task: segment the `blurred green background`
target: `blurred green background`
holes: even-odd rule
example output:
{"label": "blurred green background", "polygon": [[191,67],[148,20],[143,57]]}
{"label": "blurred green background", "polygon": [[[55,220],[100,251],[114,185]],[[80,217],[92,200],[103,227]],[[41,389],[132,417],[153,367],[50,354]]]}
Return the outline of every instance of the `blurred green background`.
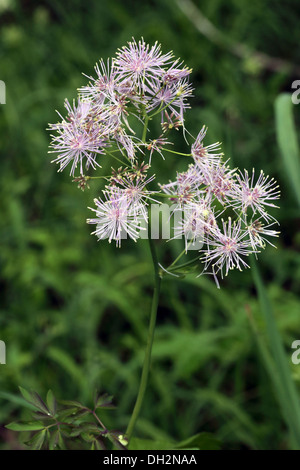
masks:
{"label": "blurred green background", "polygon": [[[232,166],[262,169],[277,179],[282,190],[281,209],[272,212],[280,221],[281,236],[276,242],[278,249],[268,247],[258,260],[263,281],[262,298],[258,298],[252,271],[234,272],[222,282],[221,290],[217,290],[211,278],[191,275],[180,281],[169,280],[163,283],[153,354],[152,372],[136,435],[144,438],[180,441],[198,432],[212,432],[220,439],[224,449],[286,449],[299,446],[290,422],[293,409],[286,410],[285,405],[297,407],[300,394],[300,365],[291,364],[292,342],[300,337],[300,264],[299,207],[296,193],[289,179],[290,174],[277,142],[274,103],[280,92],[291,93],[291,83],[300,77],[300,3],[295,0],[194,0],[198,16],[191,9],[191,2],[167,0],[138,1],[120,0],[60,1],[0,0],[0,79],[6,83],[6,105],[0,105],[0,205],[1,209],[0,226],[0,337],[7,345],[7,365],[0,365],[0,447],[7,449],[18,448],[16,433],[4,429],[5,424],[26,415],[27,410],[20,406],[18,386],[34,389],[44,397],[50,387],[58,398],[80,400],[89,403],[94,387],[114,395],[117,409],[103,417],[108,426],[125,431],[133,406],[140,377],[152,290],[152,271],[147,241],[127,242],[119,250],[105,242],[97,243],[85,221],[94,197],[99,195],[100,185],[92,182],[90,190],[82,193],[66,172],[56,173],[57,167],[50,164],[48,123],[57,121],[56,109],[63,113],[63,100],[76,98],[76,89],[87,82],[81,72],[91,75],[96,61],[111,56],[133,36],[151,43],[159,40],[165,53],[172,49],[193,71],[191,79],[195,88],[192,108],[186,115],[186,126],[194,136],[204,124],[208,126],[207,142],[221,141]],[[180,168],[172,156],[164,162],[159,160],[160,181],[167,181]],[[166,263],[178,251],[178,244],[161,242],[158,246],[161,259]],[[185,149],[184,141],[177,134],[178,150]],[[284,388],[286,383],[295,400],[294,406]],[[267,314],[264,310],[266,295],[272,307]],[[293,106],[294,119],[299,122],[299,107]],[[284,361],[279,353],[281,340],[284,348]]]}

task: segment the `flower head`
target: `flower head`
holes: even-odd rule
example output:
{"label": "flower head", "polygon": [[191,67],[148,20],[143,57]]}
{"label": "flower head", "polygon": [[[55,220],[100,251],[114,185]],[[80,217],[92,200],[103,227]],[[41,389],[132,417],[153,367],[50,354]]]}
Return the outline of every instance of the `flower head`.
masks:
{"label": "flower head", "polygon": [[[94,234],[100,239],[114,240],[119,247],[123,238],[128,237],[136,241],[148,220],[149,205],[161,196],[171,204],[171,216],[174,220],[174,238],[185,238],[185,251],[191,248],[202,253],[195,259],[204,262],[203,272],[211,271],[218,285],[217,275],[227,275],[230,269],[242,269],[248,267],[246,257],[251,253],[257,254],[268,243],[272,245],[268,238],[279,235],[273,227],[277,219],[268,214],[268,207],[276,207],[274,203],[280,195],[276,182],[261,172],[256,181],[254,169],[252,175],[230,168],[228,161],[224,161],[220,142],[204,145],[208,127],[202,126],[192,144],[188,142],[190,134],[185,129],[185,115],[193,89],[189,79],[191,71],[170,52],[164,55],[158,42],[151,46],[141,39],[137,42],[134,38],[127,45],[117,51],[116,57],[105,62],[101,59],[95,67],[95,77],[89,77],[89,84],[79,89],[79,100],[71,105],[66,99],[65,106],[68,115],[58,123],[49,125],[52,132],[51,151],[57,154],[53,162],[59,163],[59,172],[70,165],[70,173],[81,189],[89,188],[87,182],[94,177],[83,173],[100,166],[102,155],[120,162],[122,166],[112,170],[110,175],[95,176],[107,182],[101,198],[95,199],[95,217],[86,222],[97,225]],[[177,154],[176,158],[184,157],[188,163],[185,170],[176,172],[176,178],[165,184],[158,183],[159,192],[148,189],[157,177],[150,170],[154,151],[159,153],[164,161],[169,154]],[[183,135],[190,148],[190,153],[177,152],[165,145],[172,145],[171,133],[179,127],[183,128]],[[150,135],[156,128],[154,120],[160,120],[162,132]],[[79,175],[73,175],[78,167]],[[184,218],[178,219],[183,212]]]}
{"label": "flower head", "polygon": [[191,147],[191,153],[196,165],[203,169],[208,166],[217,166],[220,164],[223,154],[220,150],[220,143],[218,142],[204,147],[203,141],[207,133],[207,129],[204,125],[201,130],[198,134],[195,141]]}
{"label": "flower head", "polygon": [[139,93],[145,93],[152,89],[153,85],[160,80],[163,72],[163,67],[171,63],[173,56],[172,51],[166,54],[162,54],[161,47],[157,42],[151,47],[147,44],[145,42],[143,38],[137,43],[134,38],[129,43],[117,52],[117,56],[115,62],[117,72],[121,80],[131,82],[134,89],[136,87]]}
{"label": "flower head", "polygon": [[264,225],[260,218],[252,221],[247,227],[250,242],[253,249],[254,250],[258,249],[265,248],[266,244],[267,243],[275,247],[270,241],[267,237],[278,237],[280,232],[274,230],[270,230],[270,227],[274,225],[277,222],[273,222],[270,224]]}
{"label": "flower head", "polygon": [[104,149],[107,145],[106,137],[102,135],[99,127],[92,122],[89,115],[90,108],[88,104],[79,101],[77,109],[75,106],[71,107],[67,100],[65,106],[69,112],[67,120],[63,119],[61,123],[50,125],[50,129],[57,131],[57,135],[52,135],[52,140],[50,145],[52,149],[49,153],[58,153],[58,157],[51,161],[60,164],[59,172],[72,162],[70,173],[73,177],[76,169],[79,165],[81,175],[83,175],[83,166],[87,169],[91,166],[94,168],[101,165],[95,160],[98,154],[104,153]]}
{"label": "flower head", "polygon": [[211,205],[211,201],[209,197],[192,200],[194,202],[189,202],[183,205],[183,219],[179,221],[178,225],[175,228],[175,238],[180,237],[183,235],[185,239],[185,248],[187,252],[191,245],[195,245],[200,249],[203,245],[205,235],[215,230],[217,226],[215,216]]}
{"label": "flower head", "polygon": [[205,271],[210,266],[212,266],[214,276],[220,271],[223,278],[223,270],[225,270],[225,275],[228,275],[229,270],[236,268],[240,270],[249,267],[243,257],[247,256],[253,251],[249,239],[246,238],[247,232],[242,230],[241,225],[241,221],[235,222],[229,217],[227,222],[223,220],[222,223],[222,231],[220,228],[209,233],[207,237],[207,248],[203,250],[204,254],[202,259],[205,264]]}
{"label": "flower head", "polygon": [[248,208],[252,209],[253,213],[257,212],[267,221],[273,218],[272,216],[267,213],[265,206],[276,207],[272,201],[277,200],[280,196],[280,191],[278,190],[278,186],[276,182],[273,178],[269,179],[269,177],[264,175],[264,171],[261,171],[255,184],[255,170],[253,169],[251,177],[246,169],[243,174],[241,171],[237,176],[237,180],[239,184],[235,187],[237,191],[235,201],[233,205],[242,209],[242,211],[246,213]]}
{"label": "flower head", "polygon": [[104,192],[105,200],[100,199],[95,199],[96,209],[90,208],[92,210],[96,213],[96,218],[92,219],[87,219],[87,224],[97,224],[96,230],[91,234],[95,234],[99,240],[108,239],[110,244],[112,240],[116,241],[116,246],[120,247],[122,239],[128,236],[135,241],[138,239],[140,230],[145,230],[141,225],[141,207],[136,204],[132,204],[127,197],[125,192],[119,189],[113,188],[113,190]]}

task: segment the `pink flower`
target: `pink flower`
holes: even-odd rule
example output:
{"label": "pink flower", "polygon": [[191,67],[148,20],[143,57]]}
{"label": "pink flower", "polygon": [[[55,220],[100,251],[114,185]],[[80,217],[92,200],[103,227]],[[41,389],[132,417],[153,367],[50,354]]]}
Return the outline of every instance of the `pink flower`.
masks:
{"label": "pink flower", "polygon": [[169,199],[173,202],[177,202],[180,208],[183,204],[187,204],[193,201],[195,197],[205,193],[204,186],[201,190],[200,187],[203,182],[203,178],[196,166],[191,164],[187,171],[179,173],[178,171],[176,180],[160,186],[161,190],[165,193],[173,197]]}
{"label": "pink flower", "polygon": [[211,205],[211,201],[209,197],[196,199],[183,205],[183,219],[179,221],[178,226],[175,227],[175,238],[181,237],[183,235],[185,239],[185,247],[186,251],[189,249],[190,245],[195,245],[196,243],[199,248],[203,245],[205,234],[209,234],[215,230],[217,226],[215,217]]}
{"label": "pink flower", "polygon": [[220,272],[223,279],[223,268],[225,271],[226,276],[230,270],[235,268],[240,269],[250,267],[241,256],[247,256],[253,252],[250,241],[246,237],[248,232],[241,229],[241,219],[237,222],[232,222],[232,219],[229,217],[227,222],[222,221],[223,231],[219,229],[209,233],[207,237],[207,248],[201,251],[205,253],[202,259],[205,264],[205,271],[211,265],[214,276]]}
{"label": "pink flower", "polygon": [[219,165],[221,161],[221,157],[224,155],[220,151],[220,144],[219,142],[209,145],[205,147],[203,143],[204,138],[207,132],[207,127],[206,129],[204,125],[199,133],[195,141],[191,147],[191,153],[196,165],[203,170],[203,167]]}
{"label": "pink flower", "polygon": [[68,102],[65,102],[65,106],[69,113],[67,120],[63,119],[61,123],[50,125],[50,129],[57,131],[57,135],[52,135],[52,140],[50,145],[53,149],[48,153],[59,153],[58,157],[51,161],[60,164],[59,172],[61,171],[72,162],[70,173],[73,177],[76,169],[79,164],[80,175],[83,175],[83,166],[87,169],[91,166],[94,168],[101,165],[95,160],[98,154],[104,153],[104,149],[107,145],[107,141],[105,137],[101,135],[99,127],[95,126],[89,116],[90,107],[87,103],[79,101],[76,109],[75,103],[72,108]]}
{"label": "pink flower", "polygon": [[147,44],[145,42],[143,38],[137,43],[134,37],[131,42],[128,42],[128,46],[125,46],[116,53],[117,57],[115,61],[116,70],[121,80],[128,81],[129,79],[132,83],[132,87],[136,87],[139,93],[144,93],[152,89],[153,85],[161,79],[164,66],[171,63],[173,56],[172,51],[166,54],[162,54],[161,47],[157,42],[151,47]]}
{"label": "pink flower", "polygon": [[275,247],[270,241],[267,237],[278,237],[280,232],[274,230],[270,230],[270,227],[274,225],[276,222],[267,225],[263,225],[261,221],[261,217],[253,221],[248,225],[247,224],[247,229],[251,245],[254,250],[258,248],[265,248],[266,242],[272,246]]}
{"label": "pink flower", "polygon": [[161,136],[156,139],[152,140],[151,139],[147,145],[147,149],[150,150],[149,163],[150,165],[151,163],[152,155],[154,151],[158,152],[165,161],[165,158],[163,154],[163,146],[166,145],[172,145],[173,143],[168,141],[167,139]]}
{"label": "pink flower", "polygon": [[183,124],[185,111],[190,107],[188,101],[186,100],[192,96],[192,87],[185,79],[177,82],[172,83],[168,85],[163,86],[159,83],[153,86],[150,92],[150,97],[148,98],[147,111],[150,112],[156,109],[161,111],[161,121],[163,124],[164,117],[164,113],[165,109],[169,110],[176,117],[174,118],[180,119],[182,125]]}
{"label": "pink flower", "polygon": [[79,89],[80,96],[84,98],[93,101],[93,104],[97,106],[101,106],[104,102],[107,95],[112,93],[116,89],[118,85],[116,73],[113,61],[111,63],[108,61],[106,66],[102,58],[97,65],[94,67],[97,77],[95,78],[86,75],[84,75],[92,81],[89,84]]}
{"label": "pink flower", "polygon": [[113,191],[104,191],[105,200],[100,199],[95,199],[96,209],[89,208],[96,213],[96,218],[92,219],[87,219],[87,224],[97,224],[96,230],[91,234],[95,234],[99,240],[108,239],[110,244],[112,240],[116,241],[116,246],[121,247],[121,240],[128,236],[135,241],[138,239],[140,230],[144,230],[146,228],[141,227],[141,206],[133,205],[126,196],[125,192],[115,187]]}
{"label": "pink flower", "polygon": [[236,198],[236,178],[235,180],[236,170],[230,170],[226,165],[227,161],[226,163],[220,163],[219,165],[207,166],[203,166],[201,170],[203,174],[204,183],[207,187],[206,190],[217,198],[222,205],[232,205],[232,198]]}
{"label": "pink flower", "polygon": [[170,84],[178,81],[189,76],[193,70],[186,67],[182,68],[183,69],[178,68],[176,68],[182,64],[178,64],[179,60],[176,60],[171,66],[165,73],[162,78],[163,83]]}
{"label": "pink flower", "polygon": [[255,170],[253,169],[251,178],[246,169],[243,175],[241,172],[237,176],[238,184],[236,188],[236,196],[232,205],[237,208],[240,208],[245,214],[250,206],[254,214],[257,212],[267,221],[274,218],[266,212],[265,206],[276,207],[271,201],[277,200],[280,196],[280,191],[278,190],[278,186],[274,178],[268,179],[269,177],[264,175],[263,171],[260,172],[257,182],[254,184]]}

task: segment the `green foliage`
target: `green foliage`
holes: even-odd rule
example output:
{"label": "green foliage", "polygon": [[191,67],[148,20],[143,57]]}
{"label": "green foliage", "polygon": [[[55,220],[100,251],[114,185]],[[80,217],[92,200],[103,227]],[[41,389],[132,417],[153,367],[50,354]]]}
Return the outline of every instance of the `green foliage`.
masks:
{"label": "green foliage", "polygon": [[262,350],[262,356],[265,361],[266,368],[270,375],[270,379],[274,384],[274,388],[285,419],[290,431],[292,444],[296,449],[300,450],[300,402],[296,387],[291,375],[291,369],[288,363],[277,326],[274,317],[272,306],[260,275],[259,269],[254,260],[252,260],[252,265],[253,275],[258,293],[262,312],[264,316],[269,339],[271,354],[265,350],[266,346],[261,341],[260,346]]}
{"label": "green foliage", "polygon": [[94,399],[93,406],[91,409],[76,401],[66,400],[60,402],[62,406],[58,406],[56,398],[51,390],[48,391],[45,403],[37,392],[29,392],[20,386],[20,391],[27,402],[34,406],[35,410],[31,418],[35,421],[13,422],[5,426],[7,429],[28,434],[26,438],[23,442],[30,450],[66,450],[79,449],[102,450],[106,449],[106,441],[115,447],[122,450],[126,449],[126,438],[120,432],[108,430],[101,421],[98,415],[103,409],[114,409],[112,398],[106,394],[96,394]]}

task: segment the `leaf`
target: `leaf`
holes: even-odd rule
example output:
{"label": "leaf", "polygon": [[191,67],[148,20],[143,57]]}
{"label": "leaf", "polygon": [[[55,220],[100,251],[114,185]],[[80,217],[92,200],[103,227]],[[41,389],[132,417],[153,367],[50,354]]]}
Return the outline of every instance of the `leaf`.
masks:
{"label": "leaf", "polygon": [[78,410],[73,417],[77,420],[78,419],[90,413],[90,410],[88,409],[81,409],[83,410]]}
{"label": "leaf", "polygon": [[94,442],[96,449],[97,450],[106,450],[106,448],[103,442],[101,441],[103,440],[96,439]]}
{"label": "leaf", "polygon": [[39,409],[49,415],[51,414],[50,411],[45,403],[37,392],[32,392],[32,394],[34,398],[34,402]]}
{"label": "leaf", "polygon": [[33,438],[26,442],[26,446],[27,445],[33,450],[40,450],[44,442],[46,435],[46,431],[45,429],[37,433],[33,436]]}
{"label": "leaf", "polygon": [[122,444],[121,443],[118,438],[109,433],[106,436],[114,445],[117,449],[122,450],[127,450],[127,447]]}
{"label": "leaf", "polygon": [[40,430],[45,428],[45,426],[43,423],[39,422],[13,422],[5,426],[7,429],[15,431],[33,431]]}
{"label": "leaf", "polygon": [[19,387],[20,391],[25,399],[27,401],[32,404],[41,411],[47,414],[48,415],[50,414],[49,410],[44,402],[40,396],[37,392],[31,391],[30,392],[25,389],[21,387]]}
{"label": "leaf", "polygon": [[83,440],[87,442],[93,442],[95,440],[95,436],[92,434],[86,432],[82,432],[80,435]]}
{"label": "leaf", "polygon": [[97,396],[95,402],[95,409],[102,408],[111,409],[115,409],[115,407],[112,402],[113,400],[113,396],[111,396],[105,393]]}
{"label": "leaf", "polygon": [[293,115],[293,105],[290,94],[286,93],[282,93],[277,98],[275,102],[275,108],[276,130],[278,143],[286,170],[288,176],[299,206],[300,206],[300,187],[299,183],[300,173],[300,155]]}
{"label": "leaf", "polygon": [[96,424],[94,423],[84,423],[84,424],[79,426],[70,433],[71,438],[72,437],[76,437],[80,435],[82,433],[97,433],[95,434],[99,435],[100,430]]}
{"label": "leaf", "polygon": [[61,421],[65,421],[69,419],[74,419],[78,410],[78,408],[74,407],[73,408],[69,408],[63,409],[58,411],[57,415],[59,420]]}
{"label": "leaf", "polygon": [[49,441],[49,450],[55,450],[58,444],[59,438],[60,433],[58,429],[51,434]]}
{"label": "leaf", "polygon": [[49,415],[43,412],[37,411],[32,414],[32,416],[33,418],[39,420],[46,420],[50,421],[54,419],[52,415]]}
{"label": "leaf", "polygon": [[80,409],[87,408],[79,402],[78,401],[70,400],[59,400],[59,403],[63,404],[63,405],[75,407]]}
{"label": "leaf", "polygon": [[[289,364],[273,313],[273,309],[269,299],[268,294],[262,280],[258,266],[253,257],[251,258],[252,272],[258,295],[261,308],[265,321],[270,344],[271,355],[265,353],[262,358],[266,361],[265,366],[270,375],[277,397],[282,409],[284,418],[290,430],[291,435],[293,439],[293,445],[295,449],[300,450],[300,404],[297,389],[291,375],[291,371]],[[274,363],[268,359],[273,356]]]}
{"label": "leaf", "polygon": [[23,406],[31,410],[36,410],[36,406],[29,402],[23,398],[17,395],[12,394],[12,393],[0,391],[0,397],[10,401],[12,403],[14,403],[19,406]]}
{"label": "leaf", "polygon": [[26,401],[34,405],[35,406],[36,406],[34,402],[34,399],[32,395],[32,392],[30,392],[23,388],[24,387],[19,386],[20,391]]}
{"label": "leaf", "polygon": [[47,405],[52,415],[55,415],[57,410],[57,403],[53,393],[50,389],[47,394],[47,395],[46,399]]}

